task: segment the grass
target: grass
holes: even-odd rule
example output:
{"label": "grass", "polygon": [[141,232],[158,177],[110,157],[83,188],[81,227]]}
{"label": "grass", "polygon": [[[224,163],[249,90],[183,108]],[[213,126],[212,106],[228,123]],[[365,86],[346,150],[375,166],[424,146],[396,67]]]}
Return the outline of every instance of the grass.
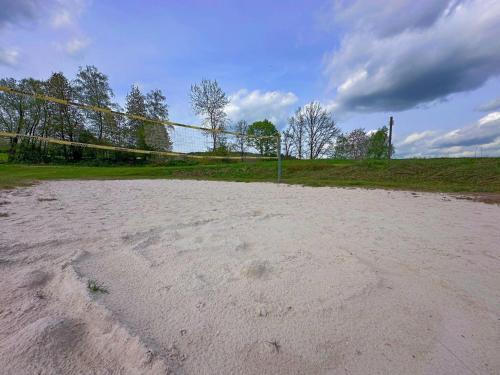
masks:
{"label": "grass", "polygon": [[97,292],[104,293],[108,293],[108,291],[104,286],[103,284],[93,279],[89,279],[87,283],[87,286],[90,291],[94,293],[99,293]]}
{"label": "grass", "polygon": [[[325,160],[287,160],[283,162],[283,173],[282,182],[290,184],[298,184],[310,186],[332,186],[397,189],[424,191],[500,193],[500,158],[440,158],[436,159],[406,159],[386,161],[372,160],[357,161]],[[11,188],[45,180],[86,179],[186,179],[255,182],[276,182],[277,166],[276,161],[258,161],[259,162],[205,164],[172,166],[131,166],[97,167],[70,165],[48,165],[0,164],[0,188]]]}

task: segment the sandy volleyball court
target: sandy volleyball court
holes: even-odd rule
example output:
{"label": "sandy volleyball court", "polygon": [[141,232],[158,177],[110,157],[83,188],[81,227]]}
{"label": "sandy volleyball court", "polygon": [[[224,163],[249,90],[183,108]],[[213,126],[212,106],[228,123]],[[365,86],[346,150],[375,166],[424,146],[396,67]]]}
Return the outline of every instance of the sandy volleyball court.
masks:
{"label": "sandy volleyball court", "polygon": [[[59,181],[0,193],[0,291],[0,372],[7,374],[61,374],[100,373],[146,374],[500,374],[500,206],[454,199],[448,195],[356,189],[314,188],[269,184],[154,180],[130,181]],[[87,289],[88,278],[103,283],[108,293],[90,293]]]}

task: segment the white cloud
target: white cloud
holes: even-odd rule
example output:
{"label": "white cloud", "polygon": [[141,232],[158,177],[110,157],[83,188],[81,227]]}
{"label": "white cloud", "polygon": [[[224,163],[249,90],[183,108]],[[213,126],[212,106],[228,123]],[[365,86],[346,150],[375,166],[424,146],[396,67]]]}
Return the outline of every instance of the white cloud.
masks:
{"label": "white cloud", "polygon": [[19,52],[15,49],[11,48],[4,48],[0,47],[0,65],[14,66],[17,65],[18,61]]}
{"label": "white cloud", "polygon": [[344,34],[339,48],[326,57],[325,73],[330,80],[329,87],[336,92],[335,102],[339,108],[349,111],[360,112],[395,111],[403,110],[444,98],[453,93],[468,91],[479,87],[490,78],[500,74],[500,2],[496,0],[454,0],[434,1],[386,0],[383,6],[371,0],[337,2],[335,9],[335,22],[344,27]]}
{"label": "white cloud", "polygon": [[281,128],[285,125],[287,118],[290,114],[291,108],[298,100],[297,96],[291,92],[270,91],[262,92],[259,90],[249,91],[244,88],[229,96],[230,102],[226,108],[227,116],[233,121],[237,121],[242,119],[248,121],[249,123],[260,120],[267,119],[273,122],[276,126]]}
{"label": "white cloud", "polygon": [[72,21],[72,17],[69,11],[65,9],[62,9],[55,13],[52,19],[51,23],[54,28],[60,28],[66,26],[71,25]]}
{"label": "white cloud", "polygon": [[404,0],[384,0],[384,6],[377,2],[372,0],[337,0],[333,2],[333,7],[330,12],[337,24],[346,28],[360,30],[370,33],[379,37],[386,37],[394,35],[410,30],[422,30],[431,26],[442,16],[447,16],[463,2],[463,0],[412,1]]}
{"label": "white cloud", "polygon": [[88,4],[88,0],[55,0],[55,4],[51,19],[51,26],[57,29],[59,28],[78,27],[78,20],[84,10]]}
{"label": "white cloud", "polygon": [[479,124],[482,125],[493,122],[500,119],[500,112],[493,112],[486,115],[479,120]]}
{"label": "white cloud", "polygon": [[500,156],[500,112],[493,112],[481,118],[474,124],[450,131],[445,133],[429,130],[423,132],[410,134],[402,141],[396,144],[396,152],[398,156],[404,157],[445,156],[452,156],[452,157],[481,155],[486,156]]}
{"label": "white cloud", "polygon": [[498,110],[500,110],[500,97],[481,105],[477,108],[478,111],[487,112]]}
{"label": "white cloud", "polygon": [[412,133],[405,138],[401,143],[401,145],[408,145],[413,144],[415,143],[431,136],[436,133],[433,131],[425,131],[421,132],[418,132]]}
{"label": "white cloud", "polygon": [[366,134],[369,136],[373,135],[374,134],[379,130],[376,129],[371,129],[367,131],[366,130]]}
{"label": "white cloud", "polygon": [[59,48],[69,55],[74,57],[79,56],[82,54],[85,49],[89,46],[90,42],[89,38],[83,37],[75,37],[64,43],[58,45]]}
{"label": "white cloud", "polygon": [[90,42],[89,38],[82,33],[79,21],[81,15],[89,3],[89,0],[52,0],[55,5],[53,9],[50,24],[55,29],[65,28],[64,35],[68,35],[68,39],[63,42],[57,42],[56,46],[70,56],[74,57],[82,55],[85,49],[89,46]]}
{"label": "white cloud", "polygon": [[361,71],[355,72],[344,81],[337,89],[339,93],[346,92],[347,92],[357,84],[362,81],[366,79],[368,75],[366,70],[362,69]]}

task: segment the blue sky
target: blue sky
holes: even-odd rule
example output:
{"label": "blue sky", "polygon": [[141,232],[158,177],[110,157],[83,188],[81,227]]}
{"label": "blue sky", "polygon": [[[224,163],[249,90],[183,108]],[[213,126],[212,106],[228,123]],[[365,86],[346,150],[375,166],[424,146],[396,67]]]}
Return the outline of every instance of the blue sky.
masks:
{"label": "blue sky", "polygon": [[252,121],[268,117],[283,129],[289,115],[300,105],[316,99],[332,110],[341,128],[346,131],[359,127],[371,130],[386,124],[390,114],[396,118],[395,139],[399,156],[471,156],[482,151],[483,155],[500,155],[500,10],[500,2],[491,0],[445,0],[441,1],[371,0],[347,1],[318,0],[308,1],[194,1],[0,0],[0,77],[22,78],[29,76],[46,80],[53,71],[62,71],[70,78],[74,77],[80,65],[92,64],[108,75],[118,102],[122,104],[131,84],[138,84],[144,91],[159,87],[166,94],[172,121],[199,123],[190,107],[188,96],[190,85],[204,78],[216,79],[231,98],[227,111],[232,120],[244,119]]}

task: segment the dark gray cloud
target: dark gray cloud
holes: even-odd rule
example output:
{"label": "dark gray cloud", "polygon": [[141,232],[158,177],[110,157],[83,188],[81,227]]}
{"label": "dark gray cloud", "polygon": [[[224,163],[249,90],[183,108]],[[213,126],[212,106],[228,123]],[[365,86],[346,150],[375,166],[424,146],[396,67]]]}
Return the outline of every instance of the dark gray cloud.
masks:
{"label": "dark gray cloud", "polygon": [[[345,35],[339,49],[327,58],[326,74],[331,77],[330,86],[337,94],[335,100],[337,107],[349,111],[366,112],[406,110],[425,103],[446,98],[449,94],[472,90],[482,86],[490,77],[500,75],[500,2],[492,0],[472,0],[463,2],[453,1],[427,2],[395,1],[398,11],[416,8],[414,12],[386,11],[380,18],[380,22],[370,21],[373,15],[368,14],[365,26],[357,26]],[[358,15],[361,11],[363,2],[355,2]],[[391,29],[385,26],[392,22]],[[372,7],[367,5],[367,11]]]}
{"label": "dark gray cloud", "polygon": [[11,24],[34,19],[38,16],[37,12],[40,7],[41,3],[39,0],[0,0],[0,29],[7,24],[11,23]]}
{"label": "dark gray cloud", "polygon": [[380,37],[386,37],[400,33],[407,30],[422,29],[430,27],[441,17],[451,13],[463,0],[404,1],[398,0],[386,0],[382,3],[372,0],[344,1],[335,1],[333,8],[334,17],[337,23],[351,30],[355,29],[359,31],[368,31],[375,34]]}
{"label": "dark gray cloud", "polygon": [[498,98],[493,100],[489,102],[479,106],[477,109],[479,111],[485,112],[489,112],[497,110],[500,110],[500,97]]}
{"label": "dark gray cloud", "polygon": [[[51,44],[73,58],[79,58],[92,41],[80,30],[79,19],[83,11],[89,4],[90,0],[0,0],[0,34],[6,31],[5,27],[12,25],[17,29],[27,26],[48,26],[52,29],[64,29],[64,33],[59,33],[59,35],[64,35],[66,39]],[[12,43],[9,45],[0,45],[0,66],[14,67],[18,65],[21,60],[26,58],[26,54],[20,46]]]}

